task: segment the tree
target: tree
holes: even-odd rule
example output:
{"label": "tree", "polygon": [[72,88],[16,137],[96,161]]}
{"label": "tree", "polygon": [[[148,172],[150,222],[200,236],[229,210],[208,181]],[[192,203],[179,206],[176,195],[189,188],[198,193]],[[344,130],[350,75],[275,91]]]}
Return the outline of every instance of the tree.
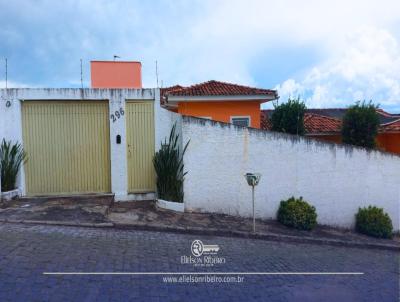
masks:
{"label": "tree", "polygon": [[369,148],[374,148],[376,145],[375,139],[378,132],[378,128],[380,123],[378,114],[375,109],[379,108],[371,102],[367,103],[365,101],[361,103],[358,102],[354,105],[349,107],[346,113],[343,118],[342,129],[341,131],[343,143]]}
{"label": "tree", "polygon": [[271,130],[281,132],[300,135],[304,135],[305,131],[304,124],[304,115],[306,108],[305,103],[298,98],[296,99],[291,99],[289,98],[287,102],[276,106],[271,118],[272,128]]}

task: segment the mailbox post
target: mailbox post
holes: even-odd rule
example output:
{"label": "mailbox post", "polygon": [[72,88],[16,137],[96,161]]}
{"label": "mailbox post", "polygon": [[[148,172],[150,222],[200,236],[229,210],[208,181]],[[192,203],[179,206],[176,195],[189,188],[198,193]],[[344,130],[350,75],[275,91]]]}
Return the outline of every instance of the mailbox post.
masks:
{"label": "mailbox post", "polygon": [[255,199],[254,192],[255,188],[254,187],[259,183],[261,176],[261,174],[259,173],[247,173],[243,176],[246,178],[248,185],[252,187],[252,198],[253,216],[253,233],[255,233]]}

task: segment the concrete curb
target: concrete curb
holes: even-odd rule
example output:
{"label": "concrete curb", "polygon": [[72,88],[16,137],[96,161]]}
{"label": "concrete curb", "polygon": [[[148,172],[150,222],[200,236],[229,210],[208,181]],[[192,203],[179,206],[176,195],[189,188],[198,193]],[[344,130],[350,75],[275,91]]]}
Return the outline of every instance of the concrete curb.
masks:
{"label": "concrete curb", "polygon": [[238,231],[221,230],[212,228],[204,229],[196,227],[186,227],[164,226],[156,226],[140,224],[136,225],[119,224],[117,223],[113,226],[118,229],[151,231],[168,232],[187,234],[229,237],[235,237],[253,239],[291,243],[316,244],[321,245],[328,245],[346,247],[377,249],[400,251],[400,246],[393,244],[386,244],[370,243],[358,241],[348,241],[326,238],[317,238],[293,236],[289,235],[253,233]]}
{"label": "concrete curb", "polygon": [[114,227],[114,223],[108,222],[110,223],[85,223],[70,221],[52,221],[30,220],[24,220],[4,219],[0,219],[0,223],[5,223],[26,224],[33,224],[46,225],[65,226],[86,227],[105,228],[109,228]]}
{"label": "concrete curb", "polygon": [[164,226],[160,225],[136,224],[122,224],[109,222],[103,223],[84,223],[69,221],[60,222],[58,221],[21,220],[5,219],[0,219],[0,223],[31,224],[45,225],[83,227],[104,228],[113,228],[123,230],[131,230],[152,231],[178,233],[183,234],[202,235],[228,237],[232,237],[254,239],[289,243],[312,244],[359,248],[378,249],[385,250],[400,251],[400,245],[390,244],[383,244],[355,241],[349,241],[326,238],[317,238],[293,236],[289,235],[273,234],[252,233],[240,231],[228,230],[221,230],[213,228],[204,229],[197,227]]}

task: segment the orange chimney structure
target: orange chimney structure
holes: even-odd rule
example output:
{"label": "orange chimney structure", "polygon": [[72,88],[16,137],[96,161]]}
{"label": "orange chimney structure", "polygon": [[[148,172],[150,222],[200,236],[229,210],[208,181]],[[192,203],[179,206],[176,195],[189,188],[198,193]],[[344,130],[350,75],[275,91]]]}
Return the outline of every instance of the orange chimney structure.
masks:
{"label": "orange chimney structure", "polygon": [[131,61],[91,61],[91,88],[142,88],[141,66],[141,62]]}

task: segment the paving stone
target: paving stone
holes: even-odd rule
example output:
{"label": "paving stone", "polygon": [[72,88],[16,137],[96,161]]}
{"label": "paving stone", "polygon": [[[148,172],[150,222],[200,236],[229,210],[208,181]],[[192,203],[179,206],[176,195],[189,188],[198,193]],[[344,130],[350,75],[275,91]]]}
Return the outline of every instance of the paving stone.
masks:
{"label": "paving stone", "polygon": [[[0,228],[0,301],[181,301],[399,301],[399,252],[351,248],[303,244],[293,244],[247,239],[189,235],[152,232],[53,226],[2,224]],[[196,272],[234,271],[239,272],[255,271],[278,272],[363,272],[365,275],[347,276],[245,276],[244,283],[197,283],[175,284],[163,282],[163,276],[46,276],[41,273],[46,271],[151,272],[157,271]],[[226,263],[209,268],[197,268],[179,263],[182,255],[191,255],[190,246],[194,239],[200,239],[205,244],[217,244],[221,247],[218,256],[226,258]]]}

